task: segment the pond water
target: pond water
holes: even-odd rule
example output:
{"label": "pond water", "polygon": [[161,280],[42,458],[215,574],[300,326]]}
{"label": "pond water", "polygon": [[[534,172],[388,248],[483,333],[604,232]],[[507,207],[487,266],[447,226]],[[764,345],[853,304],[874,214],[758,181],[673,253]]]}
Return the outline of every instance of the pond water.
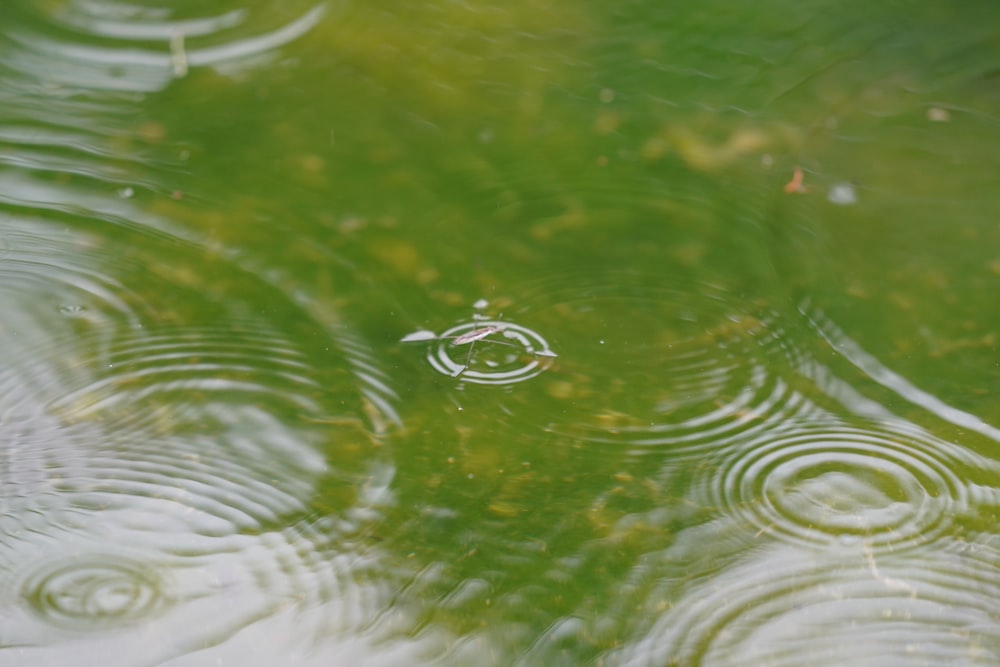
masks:
{"label": "pond water", "polygon": [[0,664],[21,665],[472,665],[1000,665],[1000,376],[998,359],[1000,67],[1000,6],[923,2],[621,2],[238,0],[11,0],[0,9],[0,522]]}

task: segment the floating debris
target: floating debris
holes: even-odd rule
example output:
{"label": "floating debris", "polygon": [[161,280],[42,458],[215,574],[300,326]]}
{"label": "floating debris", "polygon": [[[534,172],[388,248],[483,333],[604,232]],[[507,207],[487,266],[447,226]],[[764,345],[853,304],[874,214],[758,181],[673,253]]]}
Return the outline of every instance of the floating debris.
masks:
{"label": "floating debris", "polygon": [[795,167],[792,178],[784,187],[784,192],[788,194],[797,193],[802,193],[806,192],[806,188],[803,183],[804,177],[803,170],[799,167]]}
{"label": "floating debris", "polygon": [[946,109],[938,107],[932,107],[927,110],[927,119],[933,122],[946,122],[950,121],[950,112]]}
{"label": "floating debris", "polygon": [[842,182],[831,186],[827,196],[828,201],[834,204],[843,206],[852,205],[857,203],[857,196],[855,186],[848,182]]}

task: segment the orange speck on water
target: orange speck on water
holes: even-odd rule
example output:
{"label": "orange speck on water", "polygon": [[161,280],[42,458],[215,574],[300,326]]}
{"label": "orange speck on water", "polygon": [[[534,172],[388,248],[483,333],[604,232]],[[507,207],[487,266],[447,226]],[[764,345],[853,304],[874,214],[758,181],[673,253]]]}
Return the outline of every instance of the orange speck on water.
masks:
{"label": "orange speck on water", "polygon": [[805,192],[807,188],[803,185],[804,173],[800,167],[795,167],[792,178],[784,187],[784,192],[789,194],[797,192]]}

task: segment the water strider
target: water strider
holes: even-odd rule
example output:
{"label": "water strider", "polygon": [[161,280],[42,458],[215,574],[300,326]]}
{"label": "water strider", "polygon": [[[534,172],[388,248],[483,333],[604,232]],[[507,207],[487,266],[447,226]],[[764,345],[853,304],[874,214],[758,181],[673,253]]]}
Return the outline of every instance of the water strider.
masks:
{"label": "water strider", "polygon": [[[464,363],[460,366],[455,362],[456,368],[447,372],[451,377],[458,377],[467,371],[471,363],[476,343],[482,341],[520,349],[534,357],[553,357],[558,356],[549,350],[545,344],[536,348],[527,333],[533,333],[516,325],[508,325],[500,323],[500,319],[484,324],[482,315],[477,312],[473,316],[472,329],[455,335],[448,335],[452,332],[467,327],[468,323],[453,328],[439,335],[429,330],[419,330],[403,337],[400,342],[440,341],[451,340],[450,346],[470,345],[469,350]],[[488,338],[495,333],[501,333],[506,337],[517,341],[520,344]],[[481,300],[474,304],[474,308],[478,311],[486,307],[486,302]]]}
{"label": "water strider", "polygon": [[[491,334],[501,332],[503,329],[499,322],[501,315],[496,325],[487,325],[480,328],[476,327],[471,331],[457,336],[444,338],[453,338],[451,345],[459,345],[470,344],[469,352],[464,365],[453,374],[452,377],[457,377],[467,370],[471,361],[473,350],[476,342],[485,339]],[[514,344],[495,340],[488,341],[489,342],[506,345],[512,347],[519,347]]]}

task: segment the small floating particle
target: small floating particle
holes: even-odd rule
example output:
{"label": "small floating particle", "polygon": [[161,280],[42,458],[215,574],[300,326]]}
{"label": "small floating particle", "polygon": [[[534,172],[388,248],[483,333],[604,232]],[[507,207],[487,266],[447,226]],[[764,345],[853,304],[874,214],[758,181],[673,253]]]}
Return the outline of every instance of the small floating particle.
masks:
{"label": "small floating particle", "polygon": [[852,205],[857,203],[857,196],[855,188],[851,183],[844,182],[832,185],[828,193],[827,197],[830,202],[837,205]]}
{"label": "small floating particle", "polygon": [[938,107],[932,107],[927,110],[927,119],[933,122],[946,122],[950,121],[950,112],[946,109]]}
{"label": "small floating particle", "polygon": [[804,174],[800,167],[795,167],[792,178],[784,187],[784,192],[788,194],[795,193],[802,193],[806,191],[804,184],[803,186]]}

